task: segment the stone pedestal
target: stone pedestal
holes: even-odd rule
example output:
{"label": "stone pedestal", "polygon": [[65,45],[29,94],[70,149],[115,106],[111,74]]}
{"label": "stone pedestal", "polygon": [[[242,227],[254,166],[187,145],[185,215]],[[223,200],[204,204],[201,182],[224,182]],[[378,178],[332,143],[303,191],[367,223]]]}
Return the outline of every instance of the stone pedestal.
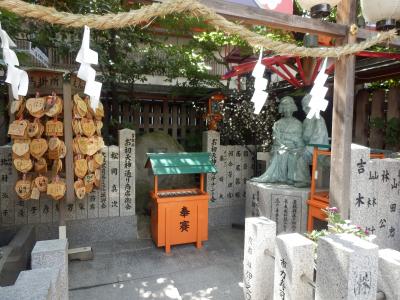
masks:
{"label": "stone pedestal", "polygon": [[27,271],[21,271],[14,285],[4,287],[0,287],[0,299],[4,300],[25,299],[50,299],[69,300],[68,287],[68,244],[67,240],[49,240],[37,242],[33,249],[31,257],[31,263],[32,269]]}
{"label": "stone pedestal", "polygon": [[[72,220],[66,222],[67,228],[67,236],[71,247],[78,247],[87,246],[92,243],[117,240],[124,241],[129,241],[137,239],[137,216],[112,217],[93,219]],[[45,224],[35,224],[36,238],[39,240],[43,240],[54,239],[58,237],[58,224],[50,223]]]}
{"label": "stone pedestal", "polygon": [[31,265],[33,270],[37,269],[46,268],[55,268],[59,270],[59,278],[60,278],[58,287],[57,287],[59,299],[68,299],[68,240],[59,240],[41,241],[37,242],[32,252],[32,261]]}
{"label": "stone pedestal", "polygon": [[378,246],[361,239],[353,235],[343,234],[331,235],[319,239],[317,254],[317,274],[315,298],[317,300],[335,299],[362,300],[376,300],[378,277]]}
{"label": "stone pedestal", "polygon": [[307,201],[309,197],[310,188],[296,188],[292,186],[284,185],[259,183],[248,181],[246,191],[246,217],[259,216],[264,216],[271,219],[277,223],[277,234],[282,233],[294,233],[292,232],[302,233],[306,232],[307,218]]}
{"label": "stone pedestal", "polygon": [[274,265],[274,260],[273,258],[275,246],[276,228],[275,222],[263,217],[257,218],[247,218],[245,221],[245,235],[244,258],[244,267],[243,271],[244,277],[244,299],[263,300],[273,299]]}
{"label": "stone pedestal", "polygon": [[313,289],[302,277],[304,276],[312,280],[314,272],[314,244],[312,241],[297,233],[278,236],[276,239],[275,258],[275,272],[274,295],[274,300],[279,300],[283,299],[290,300],[297,300],[312,299],[313,295]]}

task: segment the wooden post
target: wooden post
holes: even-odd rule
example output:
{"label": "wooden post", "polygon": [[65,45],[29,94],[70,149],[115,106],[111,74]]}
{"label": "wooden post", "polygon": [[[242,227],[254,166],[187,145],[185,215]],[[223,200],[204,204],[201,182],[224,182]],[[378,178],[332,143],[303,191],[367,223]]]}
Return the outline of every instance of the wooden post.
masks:
{"label": "wooden post", "polygon": [[158,194],[158,176],[154,176],[154,193],[156,197]]}
{"label": "wooden post", "polygon": [[204,191],[204,185],[205,177],[204,173],[201,173],[200,176],[200,192],[203,193]]}
{"label": "wooden post", "polygon": [[[72,113],[73,108],[71,80],[69,79],[63,82],[63,95],[64,105],[63,109],[64,121],[64,141],[67,148],[67,151],[65,159],[65,171],[66,193],[65,197],[59,202],[59,239],[67,239],[65,216],[66,204],[74,203],[75,199],[74,184],[74,174],[73,151],[73,139],[72,122],[73,118]],[[80,260],[82,261],[87,260],[92,260],[94,256],[91,246],[87,247],[68,249],[69,259]]]}
{"label": "wooden post", "polygon": [[358,92],[358,93],[355,99],[355,106],[356,104],[355,113],[355,118],[354,125],[355,123],[354,136],[354,142],[361,145],[368,146],[368,134],[369,122],[368,118],[369,114],[368,110],[370,93],[366,90],[362,90]]}
{"label": "wooden post", "polygon": [[186,141],[186,137],[187,119],[187,104],[185,103],[183,103],[181,107],[181,115],[180,113],[181,123],[180,127],[181,129],[181,133],[182,145],[185,145]]}
{"label": "wooden post", "polygon": [[69,81],[64,81],[63,86],[63,95],[64,105],[63,110],[64,120],[64,138],[65,144],[67,148],[67,152],[65,160],[66,196],[60,201],[59,206],[60,211],[59,212],[59,238],[66,238],[65,207],[66,203],[73,203],[75,199],[74,194],[74,190],[73,186],[74,182],[73,157],[73,152],[72,145],[73,141],[72,124],[72,104],[71,89],[71,85]]}
{"label": "wooden post", "polygon": [[169,226],[168,226],[170,222],[169,219],[170,215],[168,206],[166,206],[164,207],[165,211],[165,251],[166,253],[170,253],[171,251],[170,237],[169,230]]}
{"label": "wooden post", "polygon": [[[200,230],[201,226],[199,210],[199,204],[197,204],[196,209],[196,217],[197,221],[196,228],[197,226],[196,237],[196,248],[199,249],[202,247],[201,236]],[[202,179],[204,178],[204,174],[201,174]]]}
{"label": "wooden post", "polygon": [[168,134],[169,122],[169,111],[168,100],[164,99],[166,100],[163,100],[163,111],[162,115],[163,119],[163,129],[165,134]]}
{"label": "wooden post", "polygon": [[[384,110],[385,102],[385,97],[386,91],[381,89],[382,90],[374,90],[372,97],[371,109],[370,120],[373,122],[385,122],[385,114]],[[384,128],[380,128],[372,127],[371,129],[370,127],[369,146],[370,148],[383,149],[385,142],[385,133]]]}
{"label": "wooden post", "polygon": [[318,176],[315,175],[317,175],[318,165],[317,167],[318,161],[318,147],[316,146],[314,146],[312,164],[312,177],[311,181],[310,198],[311,200],[315,198],[314,197],[316,189],[316,181]]}
{"label": "wooden post", "polygon": [[[350,200],[350,196],[351,152],[353,116],[354,94],[355,72],[355,55],[349,55],[341,58],[336,61],[335,71],[334,86],[333,118],[332,123],[332,153],[330,183],[330,206],[334,206],[338,208],[343,218],[347,219],[349,216]],[[347,0],[340,3],[337,9],[337,23],[347,25],[355,24],[356,19],[356,13],[357,9],[356,0]],[[342,43],[352,43],[356,42],[356,37],[348,33]]]}
{"label": "wooden post", "polygon": [[14,100],[13,96],[12,91],[11,85],[8,85],[8,101],[3,103],[3,107],[7,107],[7,113],[4,113],[0,118],[0,122],[2,123],[1,128],[0,141],[0,145],[6,145],[8,142],[8,133],[7,135],[8,129],[8,124],[11,124],[15,119],[15,115],[11,113],[11,106]]}
{"label": "wooden post", "polygon": [[177,108],[177,103],[175,102],[171,102],[172,108],[172,122],[171,126],[172,130],[172,137],[176,140],[178,139],[177,132],[178,125],[177,124],[178,120],[177,122],[178,115]]}
{"label": "wooden post", "polygon": [[[393,119],[399,118],[400,116],[400,88],[396,87],[397,88],[391,88],[388,93],[388,104],[386,120],[388,123],[394,121]],[[394,151],[398,151],[399,150],[399,146],[398,145],[390,144],[386,144],[386,149]]]}
{"label": "wooden post", "polygon": [[14,100],[14,98],[12,92],[12,88],[10,84],[8,87],[8,105],[9,124],[11,124],[15,119],[15,114],[12,114],[11,111],[11,106]]}
{"label": "wooden post", "polygon": [[145,133],[149,133],[150,125],[151,127],[149,120],[149,106],[150,106],[149,102],[145,102],[143,108],[143,114],[142,112],[143,119],[144,131]]}

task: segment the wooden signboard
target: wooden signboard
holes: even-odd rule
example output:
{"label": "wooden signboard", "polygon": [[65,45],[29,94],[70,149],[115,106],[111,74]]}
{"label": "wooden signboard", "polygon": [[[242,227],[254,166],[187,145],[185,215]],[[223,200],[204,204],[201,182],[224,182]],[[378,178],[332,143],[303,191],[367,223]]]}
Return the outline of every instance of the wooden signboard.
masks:
{"label": "wooden signboard", "polygon": [[[60,95],[63,95],[64,71],[55,71],[35,69],[27,70],[29,77],[29,91],[38,91],[42,95],[49,95],[53,92]],[[73,73],[70,80],[71,90],[71,94],[83,91],[85,86],[85,82],[78,78]]]}

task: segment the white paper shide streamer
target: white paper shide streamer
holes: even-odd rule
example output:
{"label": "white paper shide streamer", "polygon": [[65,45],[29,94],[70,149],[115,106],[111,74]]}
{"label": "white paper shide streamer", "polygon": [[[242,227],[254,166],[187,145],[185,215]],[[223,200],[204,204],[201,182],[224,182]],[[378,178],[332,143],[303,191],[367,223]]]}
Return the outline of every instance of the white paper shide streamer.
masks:
{"label": "white paper shide streamer", "polygon": [[310,93],[312,97],[308,105],[310,107],[310,111],[307,116],[308,119],[312,119],[314,116],[319,119],[320,117],[320,112],[326,110],[329,102],[325,98],[328,91],[328,88],[324,86],[328,78],[328,74],[325,73],[327,65],[327,59],[325,59],[324,62],[314,83],[314,85]]}
{"label": "white paper shide streamer", "polygon": [[264,74],[266,67],[262,63],[262,57],[263,49],[261,49],[259,58],[252,73],[252,75],[255,79],[254,87],[255,89],[253,96],[251,100],[254,104],[254,113],[258,115],[261,111],[268,98],[268,94],[265,90],[268,84],[268,80],[264,78]]}
{"label": "white paper shide streamer", "polygon": [[260,8],[273,10],[276,9],[279,4],[281,4],[282,0],[255,0],[258,5]]}
{"label": "white paper shide streamer", "polygon": [[28,91],[29,82],[29,78],[27,72],[18,68],[19,64],[19,61],[14,51],[9,48],[12,47],[16,47],[16,44],[12,41],[7,32],[2,29],[0,23],[0,31],[1,45],[3,52],[3,59],[7,67],[7,76],[5,82],[10,84],[11,86],[13,97],[15,100],[19,100],[19,96],[26,96]]}
{"label": "white paper shide streamer", "polygon": [[84,93],[90,97],[90,104],[92,109],[95,110],[98,106],[102,87],[102,83],[95,80],[96,74],[96,70],[90,66],[98,64],[98,53],[90,49],[90,28],[87,26],[85,26],[83,35],[82,44],[77,56],[76,61],[80,63],[80,67],[78,71],[77,77],[85,81],[86,83]]}

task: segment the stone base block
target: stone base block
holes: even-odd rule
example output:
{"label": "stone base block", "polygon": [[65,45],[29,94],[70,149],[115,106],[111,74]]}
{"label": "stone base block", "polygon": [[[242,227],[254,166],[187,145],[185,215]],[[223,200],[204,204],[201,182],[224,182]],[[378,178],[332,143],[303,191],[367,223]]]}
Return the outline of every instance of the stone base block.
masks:
{"label": "stone base block", "polygon": [[242,205],[235,206],[229,206],[223,207],[209,208],[209,228],[232,226],[232,224],[239,224],[244,225],[245,221],[245,207]]}
{"label": "stone base block", "polygon": [[[115,217],[67,221],[67,236],[70,246],[74,247],[81,246],[86,246],[93,242],[98,242],[116,240],[132,240],[137,239],[137,216],[126,216],[124,217]],[[37,240],[41,240],[54,239],[58,238],[58,224],[38,224],[36,227],[36,232]]]}
{"label": "stone base block", "polygon": [[307,218],[308,212],[307,201],[309,197],[310,189],[308,188],[297,188],[292,186],[276,184],[267,184],[248,181],[246,189],[246,217],[263,216],[269,218],[277,223],[277,234],[284,233],[302,233],[306,232]]}
{"label": "stone base block", "polygon": [[61,299],[57,293],[56,288],[58,281],[58,273],[57,269],[53,268],[43,268],[41,269],[25,271],[21,272],[15,284],[15,285],[2,288],[0,286],[0,298],[3,300],[28,299]]}
{"label": "stone base block", "polygon": [[0,285],[3,286],[14,284],[18,276],[21,271],[26,270],[28,263],[30,259],[30,254],[36,241],[34,227],[31,225],[25,225],[20,227],[10,228],[3,231],[10,232],[16,232],[15,236],[12,239],[6,247],[2,248],[2,257],[0,257]]}
{"label": "stone base block", "polygon": [[48,268],[55,271],[56,275],[53,280],[51,280],[56,297],[50,299],[68,300],[68,241],[66,240],[57,239],[53,240],[41,241],[37,242],[32,252],[32,270],[43,270],[43,268]]}
{"label": "stone base block", "polygon": [[378,286],[378,290],[384,292],[387,299],[400,299],[400,252],[390,249],[379,250],[379,267]]}

